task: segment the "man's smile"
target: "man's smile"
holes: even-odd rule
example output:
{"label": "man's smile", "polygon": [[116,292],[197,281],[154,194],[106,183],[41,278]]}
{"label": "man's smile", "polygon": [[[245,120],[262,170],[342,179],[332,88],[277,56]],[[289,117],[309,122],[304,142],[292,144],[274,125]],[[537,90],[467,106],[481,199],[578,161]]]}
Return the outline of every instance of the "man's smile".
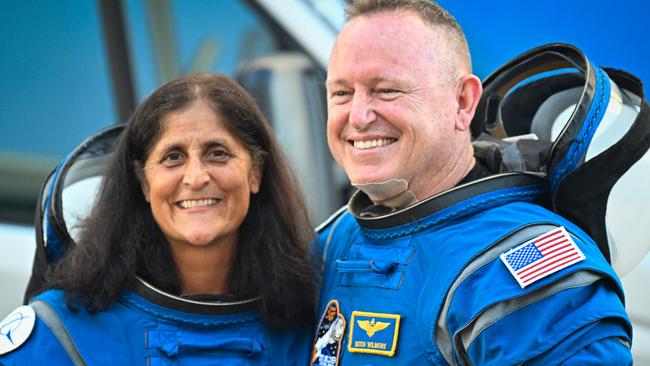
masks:
{"label": "man's smile", "polygon": [[378,147],[386,146],[394,143],[398,140],[395,138],[379,138],[381,139],[359,140],[350,140],[350,142],[355,148],[360,149],[368,149]]}

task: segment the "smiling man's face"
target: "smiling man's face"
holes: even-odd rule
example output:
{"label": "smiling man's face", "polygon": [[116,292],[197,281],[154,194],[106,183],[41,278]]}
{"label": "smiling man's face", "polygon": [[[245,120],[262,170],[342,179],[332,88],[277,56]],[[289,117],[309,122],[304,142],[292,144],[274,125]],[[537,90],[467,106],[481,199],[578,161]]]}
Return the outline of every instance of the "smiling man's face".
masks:
{"label": "smiling man's face", "polygon": [[405,179],[419,200],[429,196],[431,184],[453,164],[459,150],[454,145],[468,140],[458,138],[459,133],[467,133],[456,128],[458,104],[458,89],[451,62],[449,47],[443,40],[442,31],[425,24],[416,14],[388,12],[354,18],[342,30],[333,49],[328,68],[327,88],[328,94],[328,144],[335,159],[346,172],[353,184],[379,183],[392,179]]}

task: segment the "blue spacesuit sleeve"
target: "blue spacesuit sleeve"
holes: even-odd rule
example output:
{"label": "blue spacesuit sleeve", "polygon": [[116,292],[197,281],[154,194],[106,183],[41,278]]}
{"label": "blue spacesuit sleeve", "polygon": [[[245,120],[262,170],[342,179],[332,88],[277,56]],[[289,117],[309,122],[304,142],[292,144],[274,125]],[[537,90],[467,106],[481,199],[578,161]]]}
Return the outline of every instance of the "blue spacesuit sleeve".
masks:
{"label": "blue spacesuit sleeve", "polygon": [[[630,345],[632,341],[631,325],[625,309],[622,286],[612,269],[593,242],[578,235],[571,235],[584,255],[584,259],[556,272],[549,274],[531,285],[521,286],[498,253],[504,251],[499,243],[475,258],[465,268],[449,291],[443,310],[439,316],[436,337],[438,347],[449,363],[480,365],[516,365],[524,363],[538,365],[557,365],[572,359],[588,361],[590,352],[596,359],[598,351],[615,340]],[[631,357],[629,348],[617,346],[616,351],[609,355],[616,360],[616,364],[624,364]],[[506,251],[512,245],[505,240]],[[573,228],[573,232],[581,233]]]}
{"label": "blue spacesuit sleeve", "polygon": [[561,363],[559,364],[564,366],[605,365],[633,365],[633,360],[629,348],[622,342],[620,338],[613,338],[609,337],[590,344],[579,350]]}
{"label": "blue spacesuit sleeve", "polygon": [[[631,344],[631,333],[629,321],[620,300],[607,281],[601,280],[586,286],[562,290],[540,301],[532,302],[498,319],[484,329],[471,341],[466,354],[472,364],[479,365],[518,364],[525,362],[531,365],[556,365],[565,363],[569,365],[587,365],[591,364],[608,365],[627,365],[631,359],[630,349],[622,344]],[[611,359],[612,363],[603,363],[600,352],[608,352],[606,359]],[[617,345],[611,351],[605,350],[613,344]]]}
{"label": "blue spacesuit sleeve", "polygon": [[526,365],[536,366],[557,365],[573,366],[592,365],[608,365],[617,366],[632,365],[633,361],[629,346],[624,337],[609,337],[601,338],[606,334],[615,333],[616,329],[606,329],[612,326],[606,322],[600,322],[593,326],[586,332],[579,332],[568,339],[563,340],[559,346],[537,358],[526,362]]}

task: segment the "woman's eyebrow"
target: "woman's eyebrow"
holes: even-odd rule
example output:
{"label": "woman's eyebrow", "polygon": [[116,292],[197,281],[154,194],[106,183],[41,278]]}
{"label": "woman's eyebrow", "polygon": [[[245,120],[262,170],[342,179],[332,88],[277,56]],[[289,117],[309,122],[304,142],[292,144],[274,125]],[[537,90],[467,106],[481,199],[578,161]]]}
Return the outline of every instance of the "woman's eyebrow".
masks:
{"label": "woman's eyebrow", "polygon": [[184,150],[184,144],[176,142],[171,142],[173,143],[164,144],[160,147],[156,149],[155,150],[160,153],[164,153],[175,150]]}
{"label": "woman's eyebrow", "polygon": [[213,139],[215,140],[209,140],[202,143],[202,147],[205,149],[213,148],[218,147],[228,147],[227,141],[218,139]]}
{"label": "woman's eyebrow", "polygon": [[[162,145],[159,150],[161,152],[166,152],[176,150],[184,151],[188,148],[188,144],[183,142],[172,142]],[[212,140],[207,140],[200,143],[201,148],[204,150],[217,147],[227,147],[229,146],[226,140],[220,139],[210,139]]]}

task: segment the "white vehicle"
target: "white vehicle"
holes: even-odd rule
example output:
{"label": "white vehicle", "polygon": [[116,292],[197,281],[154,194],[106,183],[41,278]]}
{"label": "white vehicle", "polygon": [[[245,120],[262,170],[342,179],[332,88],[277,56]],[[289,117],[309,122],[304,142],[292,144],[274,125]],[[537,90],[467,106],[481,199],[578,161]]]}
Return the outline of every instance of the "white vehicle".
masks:
{"label": "white vehicle", "polygon": [[[0,146],[0,318],[22,303],[35,249],[34,211],[38,193],[47,175],[63,157],[84,139],[102,128],[125,120],[136,104],[160,83],[195,71],[215,71],[236,77],[256,98],[268,117],[298,174],[316,225],[345,202],[350,190],[347,178],[330,157],[325,139],[326,108],[323,82],[330,50],[343,21],[341,0],[243,0],[203,2],[137,0],[126,2],[102,0],[95,2],[66,1],[39,5],[38,12],[28,3],[3,4],[0,20],[9,55],[0,61],[0,69],[12,71],[2,73],[2,99],[7,107],[0,118],[3,132]],[[650,257],[646,257],[634,270],[623,278],[627,307],[635,326],[633,351],[637,365],[650,365],[650,295],[645,288],[650,276]],[[476,65],[480,63],[480,54],[474,54]],[[516,54],[501,58],[500,64]],[[650,182],[650,176],[639,176],[643,180]],[[637,210],[629,215],[641,215]],[[472,37],[468,34],[473,51]]]}

